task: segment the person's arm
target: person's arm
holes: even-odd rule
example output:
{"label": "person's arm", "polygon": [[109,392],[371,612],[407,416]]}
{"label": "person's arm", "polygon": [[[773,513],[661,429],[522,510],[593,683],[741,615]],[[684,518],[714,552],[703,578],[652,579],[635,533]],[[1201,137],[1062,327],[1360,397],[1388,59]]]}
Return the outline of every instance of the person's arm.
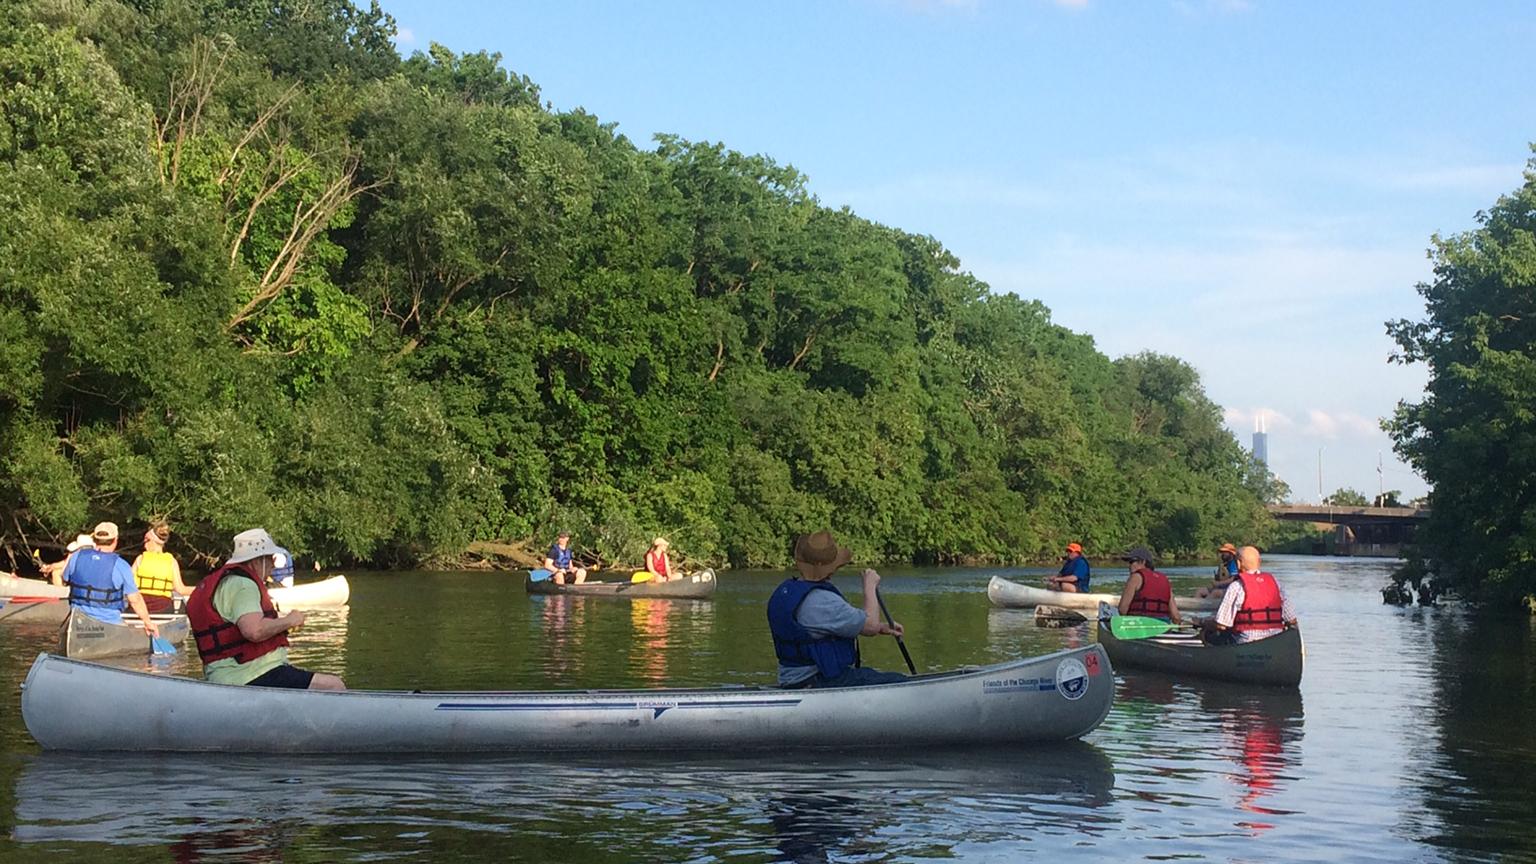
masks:
{"label": "person's arm", "polygon": [[1118,603],[1118,610],[1121,615],[1129,614],[1130,607],[1136,592],[1141,587],[1143,580],[1139,571],[1131,574],[1127,580]]}
{"label": "person's arm", "polygon": [[1298,626],[1297,616],[1289,598],[1282,588],[1279,591],[1282,602],[1282,617],[1284,625],[1288,627],[1294,627]]}
{"label": "person's arm", "polygon": [[1245,598],[1245,593],[1240,583],[1234,582],[1224,595],[1221,603],[1215,615],[1205,620],[1206,627],[1211,630],[1220,631],[1231,629],[1234,622],[1236,613]]}
{"label": "person's arm", "polygon": [[259,642],[286,632],[303,624],[305,620],[303,611],[295,610],[277,618],[266,618],[262,612],[250,612],[242,615],[236,620],[236,625],[245,639],[250,642]]}
{"label": "person's arm", "polygon": [[901,636],[905,631],[898,622],[888,626],[883,620],[879,603],[878,586],[881,578],[875,570],[867,568],[862,573],[865,621],[860,633],[866,636],[886,635]]}
{"label": "person's arm", "polygon": [[542,567],[552,572],[558,572],[560,568],[557,568],[552,558],[546,555],[542,562]]}
{"label": "person's arm", "polygon": [[1175,596],[1170,591],[1169,600],[1169,611],[1170,621],[1177,626],[1182,624],[1181,614],[1178,608]]}
{"label": "person's arm", "polygon": [[145,631],[152,637],[159,637],[158,627],[150,617],[141,594],[136,592],[126,595],[127,603],[143,624]]}
{"label": "person's arm", "polygon": [[182,577],[178,562],[172,557],[173,591],[183,596],[190,596],[193,589],[184,583]]}

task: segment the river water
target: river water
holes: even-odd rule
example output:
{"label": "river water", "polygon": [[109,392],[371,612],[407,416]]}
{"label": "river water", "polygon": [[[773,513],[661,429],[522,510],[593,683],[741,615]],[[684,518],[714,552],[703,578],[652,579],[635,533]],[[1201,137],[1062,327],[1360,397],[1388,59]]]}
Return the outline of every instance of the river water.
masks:
{"label": "river water", "polygon": [[[0,861],[314,861],[852,862],[1177,859],[1200,861],[1536,861],[1531,813],[1536,797],[1536,642],[1529,621],[1478,623],[1463,609],[1397,610],[1379,602],[1391,561],[1276,556],[1268,562],[1297,605],[1306,641],[1306,670],[1299,693],[1122,673],[1109,719],[1082,742],[1067,746],[932,753],[891,745],[863,753],[602,755],[505,758],[269,758],[147,755],[77,756],[41,753],[20,720],[18,689],[33,658],[52,641],[51,628],[0,627]],[[714,601],[528,597],[510,574],[379,573],[355,576],[348,610],[314,614],[293,648],[295,663],[342,675],[351,687],[401,689],[541,689],[771,683],[773,666],[763,606],[782,573],[723,573]],[[984,589],[991,572],[1030,581],[1044,571],[948,569],[890,570],[881,588],[921,672],[1042,653],[1094,639],[1093,628],[1037,629],[1029,611],[989,608]],[[893,640],[865,640],[865,664],[888,669],[903,667]],[[126,661],[169,674],[198,674],[190,641],[173,662]],[[1172,568],[1176,590],[1186,594],[1202,581],[1206,570]],[[1094,584],[1104,591],[1124,576],[1100,570]]]}

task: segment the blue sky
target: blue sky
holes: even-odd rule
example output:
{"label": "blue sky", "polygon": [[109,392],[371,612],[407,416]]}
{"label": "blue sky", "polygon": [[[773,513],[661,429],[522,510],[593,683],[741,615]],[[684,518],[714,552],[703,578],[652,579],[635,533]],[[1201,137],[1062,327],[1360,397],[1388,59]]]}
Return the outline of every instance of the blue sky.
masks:
{"label": "blue sky", "polygon": [[1301,500],[1317,500],[1319,458],[1326,492],[1346,485],[1374,495],[1379,483],[1418,496],[1425,483],[1396,461],[1377,422],[1424,386],[1424,370],[1389,365],[1385,319],[1423,316],[1414,285],[1431,274],[1425,254],[1431,235],[1470,230],[1476,213],[1519,185],[1536,131],[1536,4],[1205,0],[825,0],[821,2],[477,2],[381,0],[398,21],[404,53],[438,41],[458,51],[497,50],[508,67],[531,77],[557,109],[583,107],[645,147],[659,131],[772,156],[803,171],[822,203],[940,240],[994,290],[1042,300],[1060,324],[1090,334],[1110,357],[1150,349],[1188,359],[1244,443],[1265,413],[1272,467]]}

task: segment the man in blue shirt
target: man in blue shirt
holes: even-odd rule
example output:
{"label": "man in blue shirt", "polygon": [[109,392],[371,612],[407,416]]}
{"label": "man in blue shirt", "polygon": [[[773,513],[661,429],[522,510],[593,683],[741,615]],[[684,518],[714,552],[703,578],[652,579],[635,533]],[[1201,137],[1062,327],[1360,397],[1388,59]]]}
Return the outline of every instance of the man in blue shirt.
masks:
{"label": "man in blue shirt", "polygon": [[1090,566],[1082,554],[1082,546],[1075,542],[1067,544],[1065,561],[1057,575],[1046,579],[1046,587],[1052,590],[1069,593],[1087,593],[1089,589],[1090,575]]}
{"label": "man in blue shirt", "polygon": [[574,565],[572,552],[569,547],[571,535],[569,531],[560,531],[556,541],[550,548],[542,563],[543,568],[550,571],[556,584],[562,585],[566,583],[567,576],[573,577],[573,584],[581,584],[586,580],[587,572],[585,568]]}
{"label": "man in blue shirt", "polygon": [[77,552],[70,557],[62,575],[62,580],[70,589],[69,603],[71,607],[104,623],[121,625],[123,621],[122,610],[125,604],[132,608],[151,637],[158,636],[158,628],[150,617],[145,603],[138,589],[131,566],[115,553],[118,543],[118,526],[110,521],[97,524],[91,536],[94,548]]}

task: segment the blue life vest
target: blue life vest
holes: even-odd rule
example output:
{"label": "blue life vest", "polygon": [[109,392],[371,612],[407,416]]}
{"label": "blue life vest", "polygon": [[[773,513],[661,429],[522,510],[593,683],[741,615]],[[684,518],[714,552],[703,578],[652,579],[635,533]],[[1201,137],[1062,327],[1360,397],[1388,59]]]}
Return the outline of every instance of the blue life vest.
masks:
{"label": "blue life vest", "polygon": [[279,547],[274,558],[274,566],[270,578],[273,582],[282,583],[293,578],[294,574],[293,558],[287,550]]}
{"label": "blue life vest", "polygon": [[843,598],[840,591],[827,581],[810,581],[791,577],[780,584],[769,600],[767,614],[776,656],[786,666],[816,666],[823,678],[834,679],[850,667],[861,666],[857,638],[815,637],[796,620],[796,612],[813,590],[827,590]]}
{"label": "blue life vest", "polygon": [[1059,572],[1059,576],[1073,575],[1077,576],[1076,587],[1079,592],[1086,593],[1089,587],[1091,569],[1086,559],[1080,555],[1075,559],[1071,559],[1065,562]]}
{"label": "blue life vest", "polygon": [[80,550],[67,568],[66,575],[70,591],[69,602],[71,606],[88,607],[117,611],[124,609],[124,594],[122,588],[116,585],[113,577],[118,563],[127,563],[114,553],[95,550]]}
{"label": "blue life vest", "polygon": [[1224,567],[1228,576],[1236,577],[1239,571],[1237,559],[1235,558],[1226,561]]}
{"label": "blue life vest", "polygon": [[573,560],[573,554],[570,548],[561,549],[557,543],[550,548],[548,557],[552,560],[557,570],[564,570],[570,568]]}

